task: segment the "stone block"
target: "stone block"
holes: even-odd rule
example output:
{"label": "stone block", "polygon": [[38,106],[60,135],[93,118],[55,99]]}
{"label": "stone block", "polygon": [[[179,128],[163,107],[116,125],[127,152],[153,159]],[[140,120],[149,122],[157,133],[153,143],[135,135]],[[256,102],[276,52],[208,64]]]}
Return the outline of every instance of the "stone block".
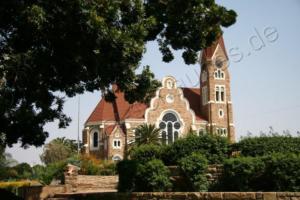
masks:
{"label": "stone block", "polygon": [[213,200],[222,200],[223,198],[222,193],[220,192],[209,192],[208,195],[208,199]]}
{"label": "stone block", "polygon": [[226,200],[237,200],[241,199],[241,193],[239,192],[227,192],[223,193],[223,199]]}
{"label": "stone block", "polygon": [[263,200],[276,200],[277,198],[276,193],[274,192],[264,192],[263,195]]}
{"label": "stone block", "polygon": [[241,199],[246,200],[256,200],[256,193],[254,192],[241,192],[240,195],[241,195]]}

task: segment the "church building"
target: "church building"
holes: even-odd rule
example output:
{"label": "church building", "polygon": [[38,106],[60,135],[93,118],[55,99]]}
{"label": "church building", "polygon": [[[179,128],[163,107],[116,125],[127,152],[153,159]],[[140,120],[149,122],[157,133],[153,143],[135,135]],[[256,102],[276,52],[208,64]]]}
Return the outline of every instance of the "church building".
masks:
{"label": "church building", "polygon": [[195,88],[179,87],[175,78],[171,76],[167,76],[163,78],[161,87],[157,89],[155,97],[152,98],[149,104],[136,102],[132,104],[128,103],[125,99],[124,94],[115,87],[116,98],[114,102],[107,102],[103,97],[99,102],[85,123],[82,137],[84,145],[84,152],[97,158],[102,159],[122,160],[128,145],[133,144],[135,140],[135,129],[142,124],[152,124],[161,130],[160,138],[165,145],[170,144],[179,138],[185,137],[191,130],[198,134],[215,134],[228,138],[231,142],[235,142],[235,131],[233,121],[233,115],[230,88],[230,76],[228,68],[228,58],[222,36],[213,45],[203,50],[199,58],[201,68],[200,81],[200,88]]}

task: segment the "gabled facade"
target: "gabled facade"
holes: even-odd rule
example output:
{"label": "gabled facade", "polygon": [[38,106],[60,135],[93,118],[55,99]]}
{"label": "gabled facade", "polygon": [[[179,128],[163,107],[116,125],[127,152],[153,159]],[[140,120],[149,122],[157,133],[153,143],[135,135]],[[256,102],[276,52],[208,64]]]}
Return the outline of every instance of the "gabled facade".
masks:
{"label": "gabled facade", "polygon": [[161,133],[160,137],[163,144],[170,144],[180,137],[184,137],[192,130],[200,135],[202,133],[215,134],[228,138],[233,143],[235,139],[235,135],[232,112],[232,106],[230,90],[230,80],[228,68],[228,59],[224,44],[222,37],[210,47],[202,51],[200,58],[201,69],[200,80],[200,88],[181,88],[177,86],[177,82],[175,78],[171,76],[163,78],[161,86],[156,92],[149,105],[142,103],[137,103],[130,104],[124,99],[124,94],[115,87],[114,90],[117,97],[115,101],[111,103],[102,98],[86,122],[83,132],[83,141],[86,154],[92,155],[100,159],[109,159],[118,160],[123,159],[128,146],[135,141],[135,128],[142,124],[152,124],[161,129]]}

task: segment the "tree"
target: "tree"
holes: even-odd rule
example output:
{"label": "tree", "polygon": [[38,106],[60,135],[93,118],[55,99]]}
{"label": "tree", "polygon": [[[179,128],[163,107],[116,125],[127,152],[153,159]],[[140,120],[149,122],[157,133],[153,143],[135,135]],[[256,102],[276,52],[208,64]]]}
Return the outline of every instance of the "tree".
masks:
{"label": "tree", "polygon": [[148,41],[157,40],[164,62],[170,62],[174,57],[171,50],[184,50],[182,56],[187,64],[195,63],[198,51],[212,43],[221,33],[221,26],[227,27],[235,22],[236,13],[216,4],[214,0],[112,0],[28,0],[24,1],[10,0],[1,0],[0,5],[0,133],[5,139],[2,143],[10,146],[19,141],[23,147],[30,145],[38,146],[43,144],[49,133],[43,129],[44,124],[58,119],[60,128],[67,127],[71,119],[63,113],[64,96],[71,97],[86,91],[102,90],[108,100],[113,101],[115,97],[110,86],[115,82],[124,93],[128,102],[141,101],[149,101],[160,83],[154,79],[154,75],[146,65],[140,74],[135,74],[145,51],[145,45]]}
{"label": "tree", "polygon": [[135,143],[138,147],[139,146],[143,144],[152,144],[159,145],[160,143],[160,139],[159,137],[160,133],[160,129],[157,128],[156,129],[154,125],[150,124],[151,125],[143,124],[139,126],[138,126],[135,131],[136,139]]}
{"label": "tree", "polygon": [[51,141],[47,144],[44,147],[43,152],[40,157],[42,161],[43,162],[47,165],[53,163],[61,161],[66,159],[69,158],[77,153],[77,143],[73,140],[67,139],[64,137],[60,138],[57,138]]}

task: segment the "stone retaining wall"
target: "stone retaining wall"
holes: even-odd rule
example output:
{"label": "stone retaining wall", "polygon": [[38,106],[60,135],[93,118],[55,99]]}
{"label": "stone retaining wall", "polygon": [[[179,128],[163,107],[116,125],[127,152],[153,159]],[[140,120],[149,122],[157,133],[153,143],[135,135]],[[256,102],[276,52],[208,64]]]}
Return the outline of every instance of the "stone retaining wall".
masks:
{"label": "stone retaining wall", "polygon": [[92,199],[103,200],[300,200],[300,192],[152,192],[154,193],[148,192],[139,192],[137,193],[100,193],[78,194],[62,194],[55,196],[62,198],[68,198],[76,200]]}

